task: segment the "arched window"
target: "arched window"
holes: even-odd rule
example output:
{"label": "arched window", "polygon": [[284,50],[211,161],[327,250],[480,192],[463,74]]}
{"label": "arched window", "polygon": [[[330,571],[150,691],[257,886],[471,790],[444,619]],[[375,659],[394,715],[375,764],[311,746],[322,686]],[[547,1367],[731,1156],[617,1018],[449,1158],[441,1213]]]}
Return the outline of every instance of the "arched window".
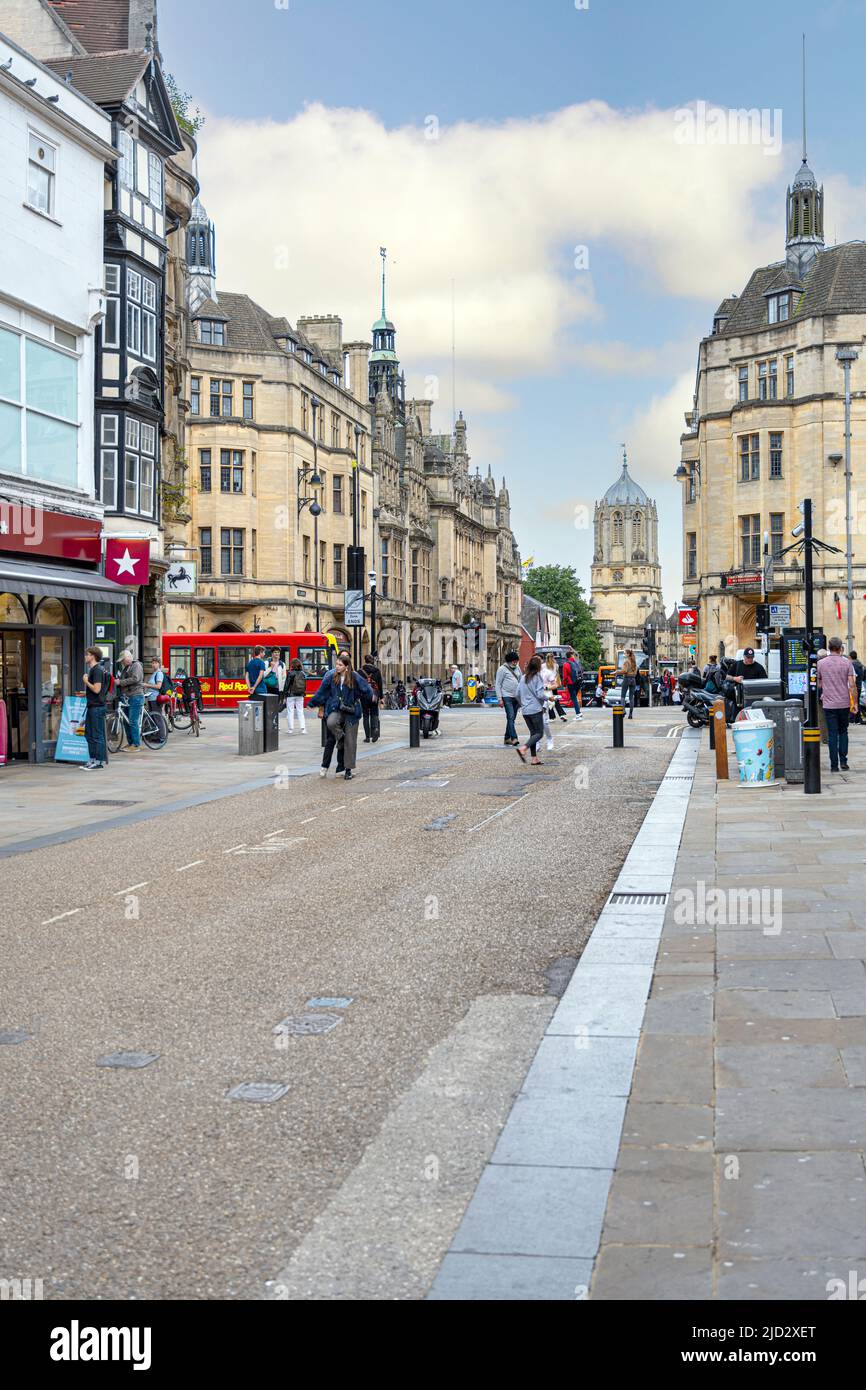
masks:
{"label": "arched window", "polygon": [[633,543],[636,548],[640,548],[642,540],[642,513],[636,512],[633,517],[632,526]]}
{"label": "arched window", "polygon": [[22,602],[14,595],[3,592],[0,596],[0,623],[28,624],[29,620],[27,612]]}
{"label": "arched window", "polygon": [[71,621],[67,609],[61,600],[51,597],[40,600],[36,614],[36,623],[53,626],[71,626]]}
{"label": "arched window", "polygon": [[613,513],[612,522],[612,538],[614,546],[623,544],[623,517],[622,513],[617,511]]}

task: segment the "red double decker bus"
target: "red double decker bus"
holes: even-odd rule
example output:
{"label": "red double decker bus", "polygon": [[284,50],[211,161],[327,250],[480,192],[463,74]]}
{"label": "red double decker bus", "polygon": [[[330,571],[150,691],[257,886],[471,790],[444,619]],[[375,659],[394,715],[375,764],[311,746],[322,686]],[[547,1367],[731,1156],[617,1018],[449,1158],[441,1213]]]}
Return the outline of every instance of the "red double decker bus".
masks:
{"label": "red double decker bus", "polygon": [[164,634],[162,640],[162,663],[173,679],[179,675],[198,676],[206,707],[231,709],[248,696],[245,669],[257,646],[263,646],[268,656],[275,647],[281,651],[281,658],[287,666],[296,656],[300,659],[307,677],[307,698],[315,693],[333,662],[338,646],[334,636],[306,631],[286,634],[270,633],[182,633]]}

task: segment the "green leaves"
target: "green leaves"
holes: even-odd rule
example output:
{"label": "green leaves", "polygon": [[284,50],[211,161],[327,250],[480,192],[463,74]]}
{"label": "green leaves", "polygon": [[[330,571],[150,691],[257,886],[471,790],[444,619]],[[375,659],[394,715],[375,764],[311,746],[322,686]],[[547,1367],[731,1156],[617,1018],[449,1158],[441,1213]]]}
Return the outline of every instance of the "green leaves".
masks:
{"label": "green leaves", "polygon": [[561,640],[563,644],[574,646],[585,666],[596,664],[601,659],[601,647],[595,622],[574,568],[556,565],[544,565],[531,568],[524,580],[524,590],[530,597],[559,610],[562,615]]}

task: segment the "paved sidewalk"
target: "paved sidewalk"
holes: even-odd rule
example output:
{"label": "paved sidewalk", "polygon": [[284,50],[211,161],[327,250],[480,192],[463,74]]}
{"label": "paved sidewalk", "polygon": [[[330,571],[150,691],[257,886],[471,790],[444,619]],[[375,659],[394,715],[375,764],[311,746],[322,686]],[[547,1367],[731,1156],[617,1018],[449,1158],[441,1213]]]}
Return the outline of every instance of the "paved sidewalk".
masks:
{"label": "paved sidewalk", "polygon": [[864,929],[866,773],[824,774],[823,794],[807,797],[801,787],[744,788],[735,781],[716,785],[712,755],[702,749],[657,958],[590,1297],[597,1299],[824,1300],[866,1274],[866,933]]}

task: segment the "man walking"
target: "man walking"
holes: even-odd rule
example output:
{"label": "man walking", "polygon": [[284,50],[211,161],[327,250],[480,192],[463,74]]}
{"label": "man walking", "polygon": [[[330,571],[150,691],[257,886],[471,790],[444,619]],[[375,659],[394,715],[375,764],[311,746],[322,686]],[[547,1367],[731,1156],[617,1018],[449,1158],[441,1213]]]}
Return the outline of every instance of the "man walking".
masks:
{"label": "man walking", "polygon": [[518,746],[519,740],[517,735],[515,721],[519,708],[518,690],[521,676],[518,653],[512,650],[506,653],[503,664],[498,668],[495,678],[495,692],[500,706],[506,711],[506,727],[504,741],[505,746]]}
{"label": "man walking", "polygon": [[579,657],[573,648],[569,648],[562,670],[563,681],[569,693],[576,719],[583,719],[581,704],[584,671]]}
{"label": "man walking", "polygon": [[863,663],[859,660],[857,652],[853,650],[850,653],[850,659],[855,673],[856,687],[856,710],[852,718],[855,723],[863,723],[863,719],[860,702],[864,677],[866,677],[866,668]]}
{"label": "man walking", "polygon": [[265,679],[268,668],[264,659],[265,651],[265,646],[255,646],[252,659],[246,665],[245,672],[248,690],[248,699],[263,699],[266,692]]}
{"label": "man walking", "polygon": [[381,671],[375,664],[372,655],[366,655],[360,673],[366,678],[373,694],[373,699],[362,699],[362,712],[365,742],[377,742],[380,736],[379,704],[383,694],[383,679]]}
{"label": "man walking", "polygon": [[85,770],[94,770],[106,766],[108,761],[105,728],[106,700],[108,685],[108,678],[101,664],[103,651],[97,647],[89,647],[85,653],[86,670],[83,679],[86,697],[85,734],[90,757],[87,763],[82,765]]}
{"label": "man walking", "polygon": [[840,638],[834,637],[828,642],[829,652],[817,662],[817,677],[822,706],[827,726],[831,772],[848,771],[848,729],[851,697],[856,694],[856,678],[852,662],[842,655],[843,644]]}
{"label": "man walking", "polygon": [[121,662],[124,669],[116,682],[127,702],[129,722],[129,749],[136,751],[141,751],[141,729],[144,704],[144,677],[142,663],[134,658],[130,649],[121,653]]}

